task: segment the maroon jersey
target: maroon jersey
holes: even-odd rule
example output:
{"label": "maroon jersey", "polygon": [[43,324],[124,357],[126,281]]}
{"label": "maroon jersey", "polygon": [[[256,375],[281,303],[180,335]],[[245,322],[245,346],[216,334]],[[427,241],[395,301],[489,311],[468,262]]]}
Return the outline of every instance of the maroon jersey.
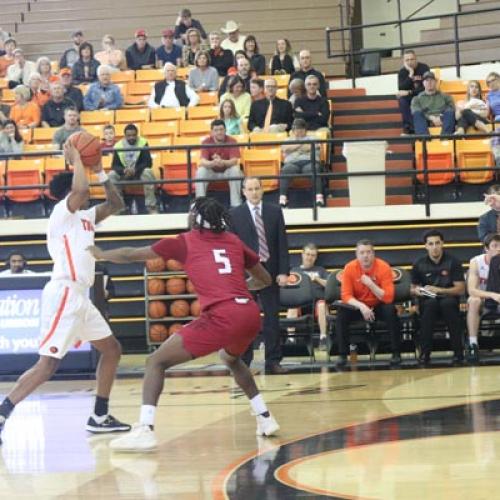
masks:
{"label": "maroon jersey", "polygon": [[216,303],[240,297],[254,300],[246,285],[245,270],[254,267],[259,261],[258,255],[245,245],[237,236],[229,232],[215,233],[209,230],[203,230],[193,229],[174,238],[164,238],[152,246],[153,251],[166,260],[175,259],[182,263],[189,278],[193,284],[199,299],[202,312]]}

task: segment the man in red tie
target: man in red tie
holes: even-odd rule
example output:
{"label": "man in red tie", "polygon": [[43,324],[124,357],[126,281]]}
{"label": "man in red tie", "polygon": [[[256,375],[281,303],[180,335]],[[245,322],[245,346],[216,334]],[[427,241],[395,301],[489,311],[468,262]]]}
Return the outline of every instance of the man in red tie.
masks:
{"label": "man in red tie", "polygon": [[[260,179],[256,177],[246,177],[243,182],[243,193],[246,198],[246,202],[231,210],[231,230],[248,246],[258,254],[262,263],[273,279],[273,284],[259,291],[258,295],[261,306],[264,313],[263,334],[265,346],[265,363],[266,373],[273,374],[287,373],[280,363],[282,356],[279,335],[279,287],[286,285],[289,268],[288,243],[282,209],[277,205],[263,202],[263,189]],[[252,345],[242,358],[249,366],[253,358],[253,350]]]}

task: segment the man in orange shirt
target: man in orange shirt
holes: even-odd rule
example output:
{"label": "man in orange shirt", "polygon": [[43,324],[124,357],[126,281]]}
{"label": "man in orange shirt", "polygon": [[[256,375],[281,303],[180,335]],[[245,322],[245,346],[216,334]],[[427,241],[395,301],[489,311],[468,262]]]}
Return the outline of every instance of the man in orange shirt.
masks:
{"label": "man in orange shirt", "polygon": [[336,323],[336,333],[338,338],[339,352],[338,366],[344,366],[347,361],[349,322],[364,320],[370,322],[377,320],[384,321],[391,336],[392,352],[393,352],[391,364],[395,366],[401,364],[400,350],[401,336],[399,320],[393,303],[395,291],[391,267],[388,263],[376,257],[373,244],[370,240],[363,239],[356,243],[356,258],[348,263],[344,268],[341,283],[341,299],[344,306],[339,306]]}

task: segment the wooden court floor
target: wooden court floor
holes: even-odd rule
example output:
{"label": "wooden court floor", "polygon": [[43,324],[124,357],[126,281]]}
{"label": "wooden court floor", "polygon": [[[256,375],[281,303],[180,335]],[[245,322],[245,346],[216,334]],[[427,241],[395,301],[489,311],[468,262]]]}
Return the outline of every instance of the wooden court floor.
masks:
{"label": "wooden court floor", "polygon": [[[88,435],[84,428],[93,400],[93,383],[89,381],[52,382],[16,408],[4,431],[0,465],[0,499],[34,498],[81,499],[160,499],[193,500],[199,499],[276,500],[314,498],[425,500],[469,500],[498,498],[500,462],[500,367],[487,367],[333,372],[326,370],[316,372],[276,376],[257,375],[257,381],[272,411],[283,427],[279,438],[263,439],[255,437],[255,422],[245,398],[235,391],[231,378],[224,376],[193,376],[168,378],[160,404],[156,428],[161,444],[158,452],[141,455],[111,453],[108,448],[109,437]],[[139,413],[141,380],[135,379],[118,379],[112,396],[112,413],[123,421],[135,422]],[[5,394],[11,384],[1,383],[0,394]]]}

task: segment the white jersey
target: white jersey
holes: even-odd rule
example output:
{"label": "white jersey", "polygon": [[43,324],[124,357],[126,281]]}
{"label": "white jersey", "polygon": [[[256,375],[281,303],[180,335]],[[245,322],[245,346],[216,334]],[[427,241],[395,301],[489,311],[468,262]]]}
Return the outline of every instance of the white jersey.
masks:
{"label": "white jersey", "polygon": [[486,254],[483,254],[476,256],[471,259],[471,263],[475,262],[478,271],[479,281],[479,289],[484,291],[486,289],[489,271],[489,265],[486,261]]}
{"label": "white jersey", "polygon": [[95,259],[85,248],[94,244],[96,207],[86,210],[79,210],[74,213],[70,212],[67,206],[67,197],[56,204],[49,219],[47,235],[47,245],[49,253],[54,262],[52,280],[60,280],[73,281],[86,287],[90,287],[94,284],[95,270]]}

